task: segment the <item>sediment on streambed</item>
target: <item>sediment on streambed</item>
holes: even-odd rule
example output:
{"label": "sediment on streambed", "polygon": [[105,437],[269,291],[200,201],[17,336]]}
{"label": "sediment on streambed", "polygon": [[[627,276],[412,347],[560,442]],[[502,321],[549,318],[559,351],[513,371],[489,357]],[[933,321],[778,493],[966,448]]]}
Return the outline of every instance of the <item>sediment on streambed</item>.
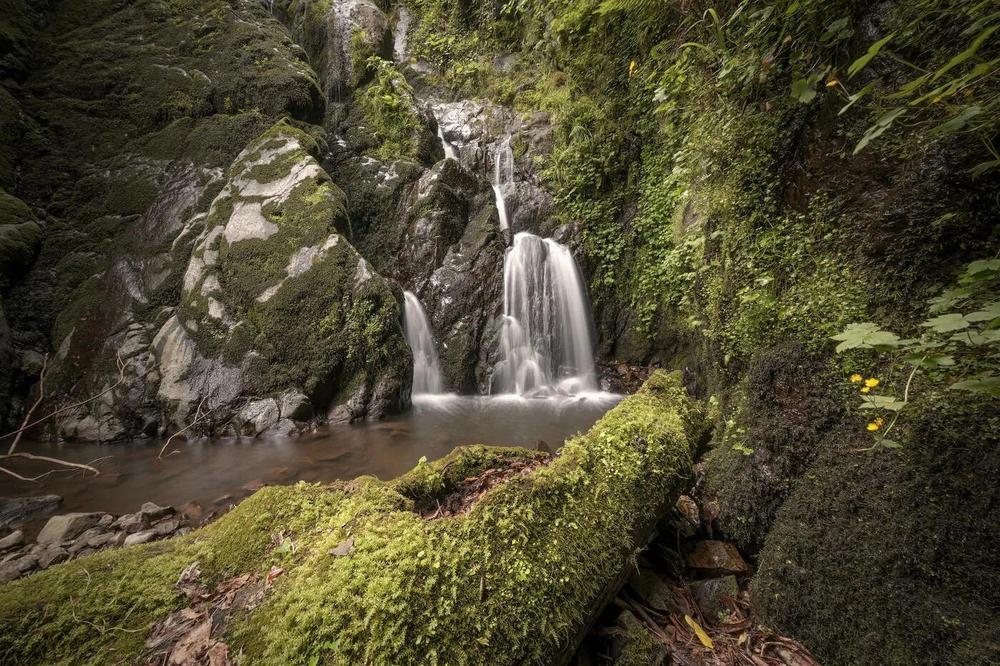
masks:
{"label": "sediment on streambed", "polygon": [[[621,584],[626,565],[646,540],[657,520],[690,481],[692,451],[688,434],[700,427],[702,407],[689,400],[677,376],[658,372],[585,434],[569,440],[555,457],[519,449],[463,447],[438,462],[423,463],[393,482],[366,477],[324,486],[303,484],[264,488],[216,522],[181,538],[84,557],[6,585],[0,598],[0,657],[11,663],[130,660],[173,653],[188,655],[195,631],[205,632],[197,659],[212,651],[241,655],[244,663],[416,663],[547,664],[568,658],[592,621]],[[224,621],[185,627],[184,622],[211,616],[210,605]],[[428,508],[448,504],[448,516]],[[490,469],[505,477],[490,482]]]}

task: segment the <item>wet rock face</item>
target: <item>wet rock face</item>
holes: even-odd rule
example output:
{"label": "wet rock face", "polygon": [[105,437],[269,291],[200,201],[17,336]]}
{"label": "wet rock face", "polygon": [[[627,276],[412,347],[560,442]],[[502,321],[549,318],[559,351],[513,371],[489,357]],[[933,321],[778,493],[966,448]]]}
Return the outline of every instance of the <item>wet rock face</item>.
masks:
{"label": "wet rock face", "polygon": [[327,99],[333,102],[344,102],[350,98],[354,90],[366,77],[364,62],[368,55],[378,55],[387,59],[391,57],[392,39],[386,15],[376,4],[368,0],[309,0],[302,2],[279,0],[271,3],[272,10],[289,28],[293,35],[304,47],[325,91]]}

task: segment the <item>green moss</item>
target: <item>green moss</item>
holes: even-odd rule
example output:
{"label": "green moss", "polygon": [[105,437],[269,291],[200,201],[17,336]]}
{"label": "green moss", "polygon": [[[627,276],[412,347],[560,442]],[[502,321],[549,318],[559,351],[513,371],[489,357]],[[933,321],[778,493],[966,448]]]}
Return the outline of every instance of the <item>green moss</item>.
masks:
{"label": "green moss", "polygon": [[[97,664],[109,657],[131,658],[140,653],[147,626],[183,603],[173,585],[183,567],[197,560],[211,581],[243,572],[264,572],[274,563],[285,569],[263,605],[228,629],[230,650],[255,663],[300,663],[315,658],[327,663],[543,663],[576,632],[605,587],[643,544],[633,542],[636,527],[651,522],[688,480],[691,462],[684,426],[687,399],[677,377],[657,373],[640,393],[625,399],[586,434],[570,440],[550,464],[491,488],[466,515],[426,521],[415,512],[421,501],[472,475],[510,460],[538,457],[537,453],[479,447],[459,450],[437,463],[423,463],[396,481],[382,482],[370,477],[328,487],[304,485],[263,489],[214,524],[184,538],[82,558],[5,586],[0,601],[0,655],[18,663],[56,663],[84,658]],[[273,551],[272,534],[291,535],[295,552]],[[354,539],[350,554],[336,558],[328,552],[349,538]],[[96,632],[89,621],[107,630]]]}
{"label": "green moss", "polygon": [[758,617],[776,628],[796,633],[823,663],[886,664],[940,663],[945,664],[994,664],[1000,657],[1000,624],[994,610],[1000,600],[1000,581],[993,556],[1000,545],[994,526],[1000,518],[994,498],[995,480],[1000,472],[1000,423],[992,402],[933,392],[922,396],[914,407],[918,412],[903,438],[905,450],[892,454],[862,454],[853,450],[867,446],[863,428],[856,427],[828,445],[781,508],[763,551],[751,590]]}
{"label": "green moss", "polygon": [[412,89],[403,77],[389,61],[374,56],[366,62],[373,74],[373,81],[358,95],[356,103],[362,112],[366,126],[375,136],[377,145],[372,154],[383,161],[403,157],[414,158],[417,152],[421,121],[416,111],[416,105]]}

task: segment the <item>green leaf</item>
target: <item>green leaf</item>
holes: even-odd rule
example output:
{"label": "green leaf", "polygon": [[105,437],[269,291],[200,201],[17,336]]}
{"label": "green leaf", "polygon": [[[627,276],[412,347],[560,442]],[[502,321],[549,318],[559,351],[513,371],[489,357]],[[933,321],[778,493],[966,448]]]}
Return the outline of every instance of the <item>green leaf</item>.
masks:
{"label": "green leaf", "polygon": [[973,57],[985,40],[989,38],[1000,26],[1000,25],[993,25],[982,31],[973,41],[967,49],[954,57],[947,63],[936,71],[931,80],[936,80],[955,67],[963,63]]}
{"label": "green leaf", "polygon": [[903,401],[896,400],[895,396],[883,395],[869,395],[862,395],[863,403],[858,407],[865,410],[878,409],[892,411],[899,411],[905,407],[907,403]]}
{"label": "green leaf", "polygon": [[996,398],[1000,398],[1000,376],[992,375],[986,375],[978,378],[956,382],[948,388],[955,390],[959,390],[981,395],[985,395]]}
{"label": "green leaf", "polygon": [[894,37],[895,33],[894,32],[882,39],[877,41],[870,46],[866,53],[852,63],[848,69],[848,78],[851,78],[868,64],[872,59],[876,57],[882,48]]}
{"label": "green leaf", "polygon": [[807,79],[796,79],[792,84],[791,93],[791,97],[798,100],[801,103],[810,103],[817,95],[812,83]]}
{"label": "green leaf", "polygon": [[1000,318],[1000,300],[987,305],[982,309],[965,315],[965,319],[970,322],[976,322],[991,321],[994,319]]}
{"label": "green leaf", "polygon": [[887,131],[896,120],[907,112],[907,108],[901,107],[887,112],[880,117],[873,126],[869,128],[855,149],[853,154],[856,154],[862,150],[873,140],[879,137]]}
{"label": "green leaf", "polygon": [[841,333],[831,338],[841,343],[835,348],[837,353],[850,349],[858,348],[897,347],[900,342],[898,336],[890,332],[881,330],[878,325],[870,322],[851,324]]}
{"label": "green leaf", "polygon": [[842,115],[850,108],[872,90],[879,81],[879,79],[875,79],[853,94],[848,97],[848,103],[839,110],[838,115]]}
{"label": "green leaf", "polygon": [[978,115],[982,112],[982,107],[974,104],[973,106],[965,107],[960,114],[950,120],[935,127],[932,131],[939,134],[946,134],[956,132],[962,129],[968,122],[972,118]]}
{"label": "green leaf", "polygon": [[879,445],[885,448],[892,449],[898,449],[902,448],[902,444],[898,441],[886,438],[880,438],[878,441]]}
{"label": "green leaf", "polygon": [[969,327],[969,323],[962,314],[956,313],[950,313],[930,319],[921,324],[922,327],[930,328],[933,331],[942,333],[961,330]]}
{"label": "green leaf", "polygon": [[984,173],[995,168],[1000,167],[1000,159],[996,160],[992,160],[983,162],[969,170],[970,176],[974,179],[978,178]]}

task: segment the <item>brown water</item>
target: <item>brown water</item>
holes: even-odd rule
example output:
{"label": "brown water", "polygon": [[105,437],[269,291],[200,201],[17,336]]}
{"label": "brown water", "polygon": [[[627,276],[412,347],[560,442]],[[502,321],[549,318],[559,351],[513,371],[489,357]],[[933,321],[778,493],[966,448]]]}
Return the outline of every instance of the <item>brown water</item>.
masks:
{"label": "brown water", "polygon": [[[24,442],[18,450],[92,464],[102,470],[99,476],[74,472],[47,476],[39,485],[0,478],[0,497],[57,494],[64,498],[59,512],[102,511],[117,514],[136,511],[143,502],[180,506],[193,499],[207,508],[230,504],[260,484],[289,484],[297,481],[324,482],[370,474],[387,480],[413,467],[423,455],[432,460],[443,456],[458,444],[518,445],[533,448],[542,440],[554,451],[567,437],[586,430],[621,397],[608,394],[592,394],[585,397],[536,400],[502,396],[491,398],[440,396],[418,398],[413,410],[392,420],[331,428],[294,438],[235,438],[182,441],[171,445],[179,452],[157,461],[161,442],[151,440],[113,445]],[[21,465],[16,469],[26,476],[49,468]]]}

